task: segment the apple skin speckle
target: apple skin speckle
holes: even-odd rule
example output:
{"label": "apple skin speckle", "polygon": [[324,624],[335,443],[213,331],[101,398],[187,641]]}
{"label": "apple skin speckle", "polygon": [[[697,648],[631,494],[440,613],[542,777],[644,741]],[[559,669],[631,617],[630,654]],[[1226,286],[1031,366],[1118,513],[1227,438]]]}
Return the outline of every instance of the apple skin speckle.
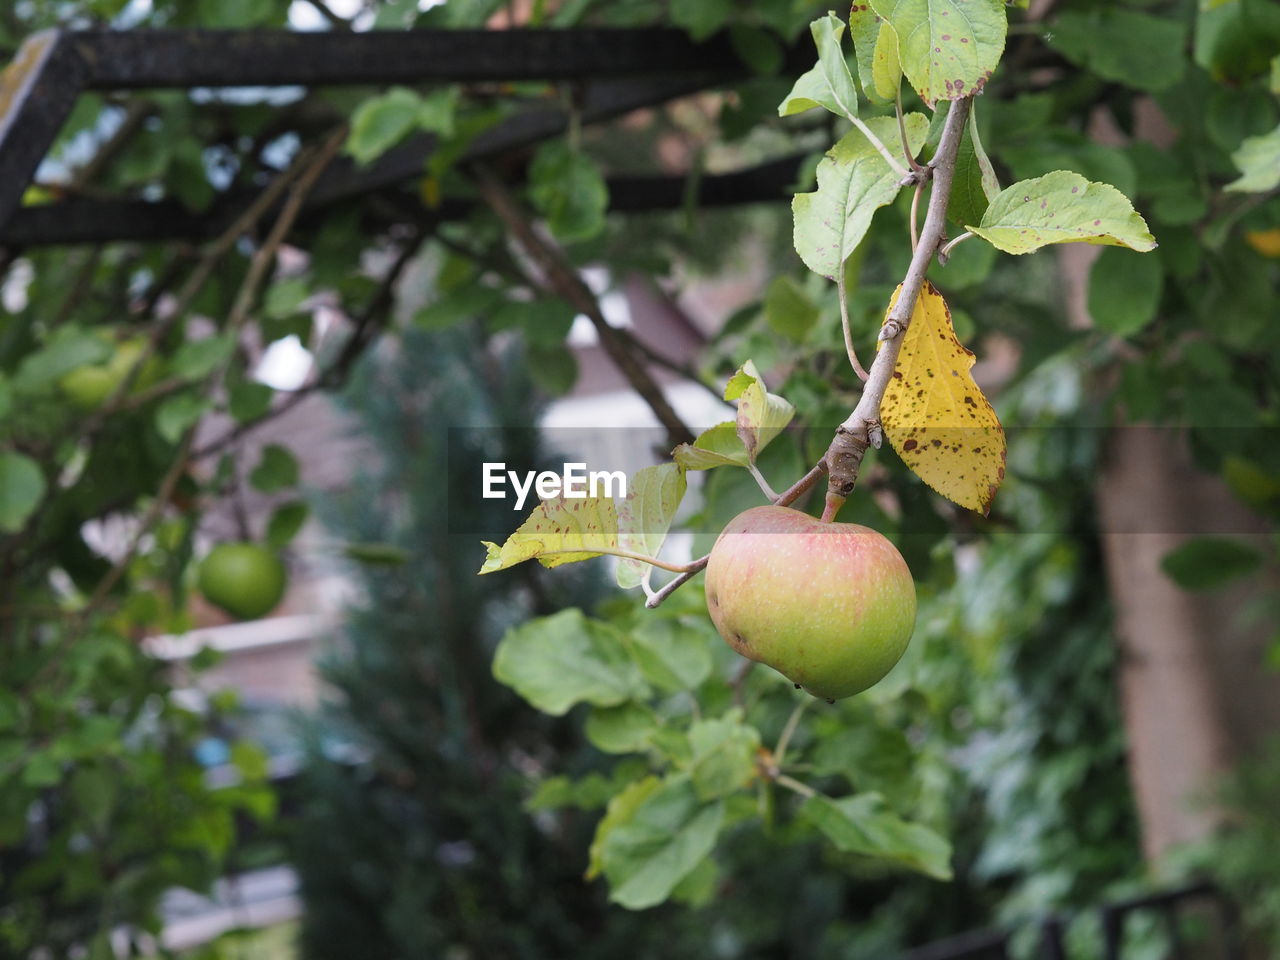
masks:
{"label": "apple skin speckle", "polygon": [[826,523],[789,507],[763,506],[745,511],[728,524],[713,547],[707,569],[706,588],[711,616],[721,636],[741,654],[773,668],[817,698],[838,699],[858,694],[883,678],[902,656],[913,630],[916,612],[916,589],[904,559],[888,539],[868,527],[846,523]]}

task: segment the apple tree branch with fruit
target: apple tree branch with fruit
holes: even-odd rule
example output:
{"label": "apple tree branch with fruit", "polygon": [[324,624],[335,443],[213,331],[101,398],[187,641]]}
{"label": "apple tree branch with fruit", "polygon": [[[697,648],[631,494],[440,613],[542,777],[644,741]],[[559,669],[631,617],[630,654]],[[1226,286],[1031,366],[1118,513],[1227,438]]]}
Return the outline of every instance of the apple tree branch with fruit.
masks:
{"label": "apple tree branch with fruit", "polygon": [[[759,454],[793,419],[793,404],[769,391],[757,366],[747,359],[723,390],[738,415],[675,447],[670,461],[639,470],[625,499],[545,500],[503,544],[488,543],[482,575],[534,558],[547,567],[608,555],[616,557],[618,585],[645,591],[647,607],[611,624],[569,610],[518,626],[502,641],[494,674],[538,709],[556,715],[588,703],[587,735],[600,750],[646,757],[648,772],[620,785],[598,826],[587,875],[606,877],[614,901],[636,909],[674,898],[697,901],[715,881],[711,850],[729,826],[757,816],[770,828],[777,816],[776,786],[800,796],[795,818],[821,833],[836,848],[947,879],[951,847],[929,824],[906,820],[875,790],[828,797],[798,777],[791,744],[809,697],[800,698],[774,747],[765,746],[742,694],[742,680],[715,681],[705,614],[726,643],[747,660],[766,664],[815,697],[831,702],[863,692],[885,678],[906,651],[916,618],[916,590],[904,558],[886,537],[862,525],[835,521],[842,506],[855,490],[863,457],[885,440],[926,485],[962,507],[986,514],[1005,476],[1006,441],[998,416],[970,373],[976,357],[957,338],[946,300],[926,275],[960,243],[983,243],[1016,256],[1060,243],[1112,244],[1145,253],[1157,246],[1143,219],[1118,189],[1063,169],[1001,188],[978,133],[975,107],[1004,50],[1008,23],[1002,0],[941,4],[875,1],[853,5],[847,25],[832,13],[810,24],[819,59],[778,107],[783,116],[820,108],[852,126],[817,164],[817,189],[794,197],[794,249],[812,271],[836,283],[846,352],[863,389],[820,459],[784,492],[775,494],[758,467]],[[881,209],[905,190],[912,190],[908,268],[888,304],[868,368],[859,362],[847,312],[846,269]],[[746,469],[770,502],[743,512],[726,526],[709,554],[684,565],[658,557],[687,487],[687,471]],[[820,519],[790,506],[825,477],[826,491]],[[726,691],[712,716],[691,692],[718,681]],[[705,568],[705,609],[678,589]],[[904,78],[929,112],[903,112],[900,87]],[[573,804],[572,787],[558,781],[559,797],[535,796],[533,806]],[[653,566],[678,574],[659,589],[649,584]],[[846,58],[845,31],[852,39],[855,71]],[[948,238],[948,220],[965,228]]]}

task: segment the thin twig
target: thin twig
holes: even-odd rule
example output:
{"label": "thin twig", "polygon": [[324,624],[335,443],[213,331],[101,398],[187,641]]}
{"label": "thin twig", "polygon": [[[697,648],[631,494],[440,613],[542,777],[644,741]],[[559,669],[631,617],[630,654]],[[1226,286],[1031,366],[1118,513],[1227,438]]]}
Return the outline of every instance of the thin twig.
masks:
{"label": "thin twig", "polygon": [[918,173],[924,168],[917,162],[911,149],[909,140],[905,125],[904,113],[902,104],[901,85],[899,82],[895,100],[895,109],[903,153],[912,171]]}
{"label": "thin twig", "polygon": [[747,678],[756,664],[756,661],[744,658],[729,683],[735,705],[742,709],[745,705],[745,683]]}
{"label": "thin twig", "polygon": [[669,403],[658,384],[626,347],[623,340],[606,320],[597,298],[557,245],[539,234],[504,184],[482,164],[472,166],[473,175],[483,197],[531,258],[538,264],[552,288],[591,321],[596,330],[601,346],[630,385],[645,401],[668,434],[668,440],[673,446],[694,440],[694,436]]}
{"label": "thin twig", "polygon": [[798,794],[807,798],[813,798],[819,795],[818,791],[811,787],[785,774],[780,774],[774,779],[776,783]]}
{"label": "thin twig", "polygon": [[778,506],[789,506],[812,488],[820,477],[826,472],[826,464],[824,460],[813,467],[798,481],[780,494],[773,503]]}
{"label": "thin twig", "polygon": [[918,245],[918,208],[920,199],[923,189],[924,181],[920,181],[915,186],[910,209],[909,222],[910,239],[912,252],[914,253]]}
{"label": "thin twig", "polygon": [[720,390],[700,377],[693,368],[686,364],[682,364],[669,358],[655,350],[628,330],[622,329],[617,331],[629,345],[655,365],[678,375],[709,392],[718,401],[723,402],[723,395]]}
{"label": "thin twig", "polygon": [[848,310],[846,289],[845,268],[844,264],[838,264],[837,269],[837,276],[836,280],[842,328],[847,355],[853,370],[860,380],[865,382],[869,376],[858,359],[852,338],[850,320]]}
{"label": "thin twig", "polygon": [[796,705],[789,717],[773,752],[775,764],[780,767],[784,764],[786,752],[803,713],[813,701],[812,697],[804,696]]}
{"label": "thin twig", "polygon": [[970,231],[966,231],[943,245],[939,250],[937,255],[939,264],[945,266],[949,259],[952,251],[957,245],[966,240],[976,235]]}
{"label": "thin twig", "polygon": [[[249,310],[276,259],[276,254],[300,212],[306,196],[345,139],[345,130],[330,136],[318,151],[308,153],[306,165],[293,185],[277,219],[266,239],[253,256],[226,323],[227,332],[234,337],[249,318]],[[178,481],[187,468],[197,427],[194,423],[186,429],[179,444],[179,451],[124,553],[98,583],[82,612],[82,624],[88,621],[123,575],[145,536],[158,519],[172,495]],[[222,381],[232,361],[229,357],[207,375],[201,388],[202,395],[208,398]]]}
{"label": "thin twig", "polygon": [[299,388],[256,418],[237,424],[193,452],[192,460],[201,460],[220,452],[262,426],[285,415],[315,393],[342,386],[355,362],[383,327],[394,303],[394,286],[420,247],[425,233],[417,233],[405,244],[380,282],[377,290],[356,319],[355,328],[336,360],[310,383]]}
{"label": "thin twig", "polygon": [[704,569],[709,561],[709,554],[691,562],[689,570],[681,574],[654,592],[646,602],[646,607],[652,609],[658,606],[677,589],[690,580],[699,572]]}

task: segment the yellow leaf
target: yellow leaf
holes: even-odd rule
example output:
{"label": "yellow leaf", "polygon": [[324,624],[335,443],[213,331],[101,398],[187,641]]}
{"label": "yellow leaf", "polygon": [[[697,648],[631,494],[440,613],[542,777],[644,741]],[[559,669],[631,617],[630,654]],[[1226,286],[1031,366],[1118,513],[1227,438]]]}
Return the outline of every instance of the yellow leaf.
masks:
{"label": "yellow leaf", "polygon": [[1273,258],[1280,258],[1280,227],[1267,230],[1246,231],[1245,236],[1246,242],[1257,252],[1264,257]]}
{"label": "yellow leaf", "polygon": [[554,497],[543,501],[501,547],[494,543],[484,542],[489,554],[478,573],[487,574],[536,557],[546,567],[589,559],[603,553],[618,553],[618,518],[614,499],[605,497],[583,498]]}
{"label": "yellow leaf", "polygon": [[[957,504],[986,514],[1005,473],[1006,443],[1004,433],[995,412],[970,375],[976,357],[956,339],[948,306],[934,287],[926,282],[912,315],[893,374],[881,403],[881,422],[886,436],[907,465],[929,486]],[[902,287],[898,288],[889,304],[891,312]]]}

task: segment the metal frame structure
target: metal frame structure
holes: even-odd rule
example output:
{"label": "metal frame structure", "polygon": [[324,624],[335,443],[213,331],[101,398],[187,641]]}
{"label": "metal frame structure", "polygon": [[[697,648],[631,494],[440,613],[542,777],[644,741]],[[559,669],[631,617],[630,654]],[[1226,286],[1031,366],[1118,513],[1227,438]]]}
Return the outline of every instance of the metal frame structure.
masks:
{"label": "metal frame structure", "polygon": [[[596,123],[742,78],[748,71],[723,34],[695,44],[681,30],[657,29],[487,30],[443,30],[299,33],[284,31],[46,31],[28,39],[0,79],[0,246],[14,247],[121,240],[199,239],[216,234],[253,198],[244,191],[223,197],[211,212],[193,214],[174,201],[160,202],[71,199],[42,206],[20,207],[22,195],[83,91],[453,82],[561,81],[575,83],[579,122]],[[312,210],[358,195],[390,187],[420,174],[436,138],[423,134],[396,147],[364,169],[345,159],[334,163],[308,199]],[[565,110],[536,104],[475,138],[463,159],[487,159],[562,133],[570,122]],[[782,199],[784,186],[792,180],[797,162],[790,161],[703,182],[700,201],[711,204]],[[631,178],[620,183],[619,209],[652,209],[677,205],[684,192],[683,179]],[[464,212],[455,205],[445,216]]]}

